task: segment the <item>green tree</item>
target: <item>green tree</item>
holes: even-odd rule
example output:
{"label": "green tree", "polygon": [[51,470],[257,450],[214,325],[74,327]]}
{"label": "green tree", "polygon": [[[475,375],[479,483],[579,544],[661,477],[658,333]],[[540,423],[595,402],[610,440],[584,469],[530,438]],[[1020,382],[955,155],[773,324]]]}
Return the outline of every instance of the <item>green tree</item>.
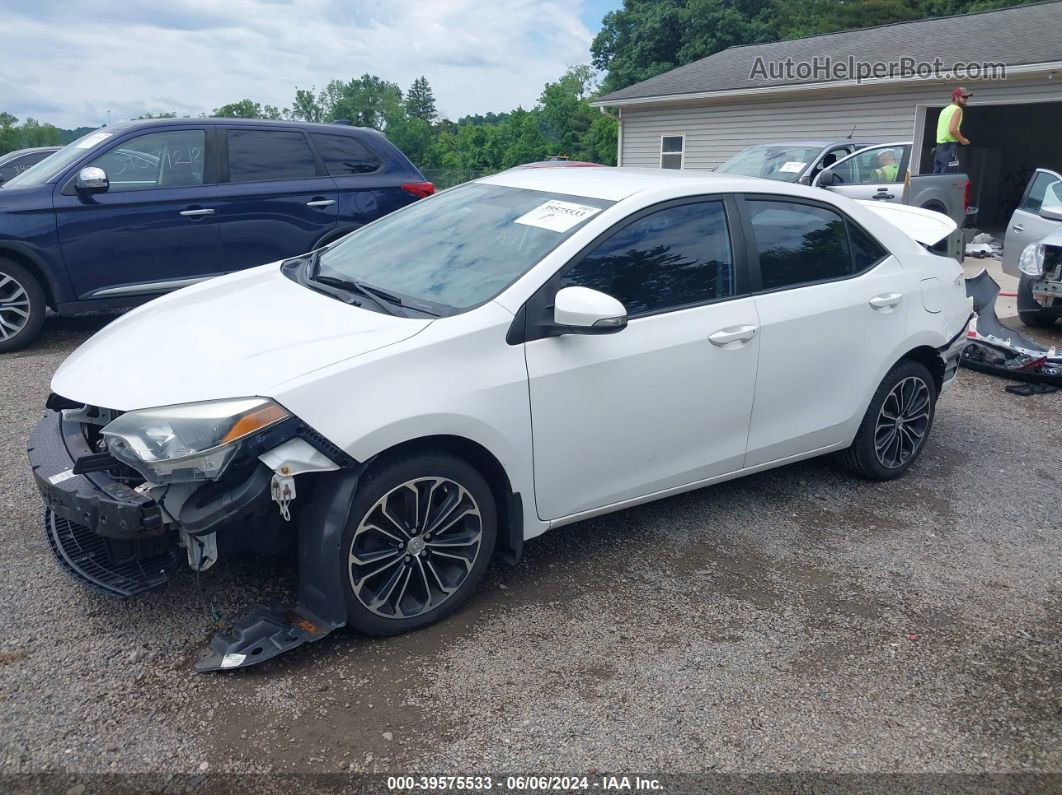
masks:
{"label": "green tree", "polygon": [[574,159],[587,159],[583,139],[589,133],[595,117],[601,114],[590,107],[588,98],[594,85],[594,74],[590,65],[571,66],[558,81],[546,84],[539,100],[543,134],[550,148],[550,154],[570,157]]}
{"label": "green tree", "polygon": [[62,138],[60,130],[49,123],[42,124],[34,119],[28,117],[20,127],[21,139],[21,147],[28,147],[53,146],[59,144]]}
{"label": "green tree", "polygon": [[339,90],[335,93],[334,80],[328,87],[331,104],[326,115],[326,120],[346,119],[356,126],[368,127],[380,130],[385,129],[387,120],[395,118],[401,114],[402,102],[402,93],[397,85],[370,74],[366,74],[339,86]]}
{"label": "green tree", "polygon": [[405,103],[406,113],[410,118],[419,119],[430,124],[434,121],[438,114],[433,93],[426,77],[422,76],[413,81],[407,93]]}
{"label": "green tree", "polygon": [[263,108],[259,103],[249,99],[244,99],[237,102],[227,104],[213,110],[211,114],[213,117],[256,119],[263,118]]}
{"label": "green tree", "polygon": [[500,162],[493,160],[489,167],[506,169],[520,164],[547,159],[549,146],[542,133],[538,110],[527,111],[520,107],[510,113],[504,122],[499,126],[502,132],[505,149]]}
{"label": "green tree", "polygon": [[310,122],[321,122],[325,120],[326,110],[322,103],[315,94],[312,88],[309,90],[297,88],[292,105],[291,114],[293,118]]}
{"label": "green tree", "polygon": [[0,112],[0,154],[5,154],[16,149],[20,148],[21,136],[19,131],[16,126],[18,122],[18,118],[11,114],[6,112]]}

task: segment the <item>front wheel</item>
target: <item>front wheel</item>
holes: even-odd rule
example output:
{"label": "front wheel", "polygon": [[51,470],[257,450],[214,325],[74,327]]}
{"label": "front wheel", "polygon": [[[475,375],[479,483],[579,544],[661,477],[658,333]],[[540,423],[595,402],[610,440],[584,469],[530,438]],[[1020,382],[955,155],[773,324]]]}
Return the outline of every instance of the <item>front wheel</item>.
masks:
{"label": "front wheel", "polygon": [[11,352],[25,347],[37,337],[44,321],[46,303],[44,293],[39,283],[23,266],[6,259],[0,258],[0,353]]}
{"label": "front wheel", "polygon": [[1023,325],[1030,327],[1049,327],[1053,325],[1057,316],[1049,313],[1037,311],[1018,311],[1019,317]]}
{"label": "front wheel", "polygon": [[838,455],[841,463],[855,473],[872,480],[890,480],[901,476],[917,459],[923,450],[933,423],[937,393],[935,382],[927,367],[915,361],[905,359],[891,369],[882,381],[869,406],[851,446]]}
{"label": "front wheel", "polygon": [[494,550],[497,534],[497,513],[491,489],[476,469],[460,458],[441,453],[425,453],[394,459],[370,470],[360,484],[343,537],[341,561],[349,626],[370,635],[393,635],[425,627],[449,615],[467,599],[484,576]]}

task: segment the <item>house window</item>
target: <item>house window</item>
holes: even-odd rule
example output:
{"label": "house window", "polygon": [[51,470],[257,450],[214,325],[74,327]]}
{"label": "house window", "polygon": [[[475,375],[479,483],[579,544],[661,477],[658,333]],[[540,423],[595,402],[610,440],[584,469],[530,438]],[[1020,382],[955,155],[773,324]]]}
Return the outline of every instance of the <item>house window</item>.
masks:
{"label": "house window", "polygon": [[683,163],[685,134],[677,134],[675,135],[665,135],[661,136],[660,160],[660,167],[666,169],[683,169]]}

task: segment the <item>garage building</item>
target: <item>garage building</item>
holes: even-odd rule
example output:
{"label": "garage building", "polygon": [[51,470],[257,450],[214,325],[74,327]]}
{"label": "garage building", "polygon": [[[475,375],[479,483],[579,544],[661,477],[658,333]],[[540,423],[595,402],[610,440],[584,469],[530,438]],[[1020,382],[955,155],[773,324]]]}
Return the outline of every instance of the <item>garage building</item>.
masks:
{"label": "garage building", "polygon": [[[993,11],[901,23],[785,41],[732,48],[597,99],[593,105],[616,112],[621,121],[617,158],[621,166],[713,169],[747,146],[774,141],[855,137],[879,142],[913,140],[920,157],[913,160],[912,173],[930,173],[937,117],[959,83],[973,92],[962,127],[973,146],[961,148],[962,167],[972,180],[971,204],[981,208],[975,223],[985,229],[1001,229],[1020,198],[1035,167],[1062,171],[1062,2],[1048,2]],[[894,74],[857,80],[856,70],[887,69],[893,63]],[[923,71],[923,77],[899,72],[901,58],[912,59]],[[975,62],[975,70],[957,80],[950,75],[954,65]],[[940,68],[924,77],[935,62]]]}

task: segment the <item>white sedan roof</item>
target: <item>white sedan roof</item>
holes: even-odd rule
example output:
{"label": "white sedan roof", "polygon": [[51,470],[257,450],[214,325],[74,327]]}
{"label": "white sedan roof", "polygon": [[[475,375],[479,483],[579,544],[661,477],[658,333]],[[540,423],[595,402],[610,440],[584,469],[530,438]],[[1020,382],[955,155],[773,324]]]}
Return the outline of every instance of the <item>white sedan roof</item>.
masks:
{"label": "white sedan roof", "polygon": [[707,171],[603,167],[569,167],[559,166],[554,168],[514,169],[477,180],[484,183],[614,201],[619,201],[642,191],[673,187],[680,184],[688,185],[690,193],[711,192],[766,192],[799,195],[822,195],[818,190],[810,192],[808,188],[783,182],[713,173]]}

